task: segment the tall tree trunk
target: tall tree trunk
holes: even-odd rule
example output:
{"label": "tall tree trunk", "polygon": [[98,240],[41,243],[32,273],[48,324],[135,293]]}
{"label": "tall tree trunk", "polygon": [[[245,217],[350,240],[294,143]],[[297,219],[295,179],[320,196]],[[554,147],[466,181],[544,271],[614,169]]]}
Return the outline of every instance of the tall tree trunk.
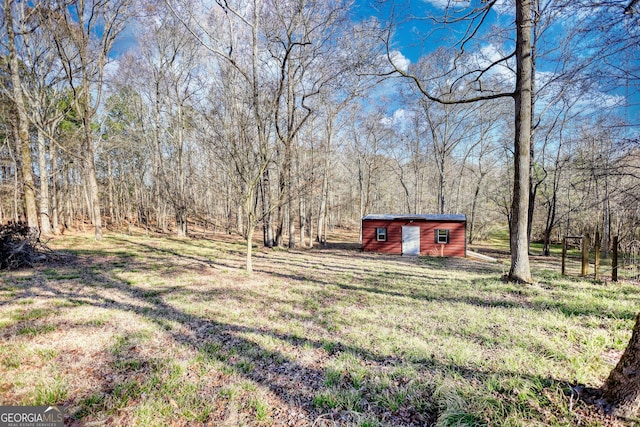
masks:
{"label": "tall tree trunk", "polygon": [[537,57],[537,45],[540,38],[539,30],[541,30],[540,25],[541,13],[539,0],[532,3],[532,11],[533,15],[531,36],[532,35],[530,56],[531,60],[531,89],[530,140],[529,147],[530,151],[529,188],[529,204],[528,209],[527,240],[528,248],[530,248],[536,200],[538,189],[542,181],[535,182],[537,178],[534,173],[535,149],[535,128],[534,124],[535,116],[535,105]]}
{"label": "tall tree trunk", "polygon": [[603,397],[608,405],[607,411],[619,417],[628,418],[640,416],[640,313],[636,317],[636,321],[630,341],[624,353],[616,366],[611,372],[603,386]]}
{"label": "tall tree trunk", "polygon": [[532,281],[528,253],[528,222],[530,159],[532,85],[531,76],[532,71],[531,52],[531,0],[516,0],[516,21],[517,27],[516,50],[516,66],[515,117],[514,177],[514,185],[510,234],[511,265],[508,277],[510,281],[527,283]]}
{"label": "tall tree trunk", "polygon": [[287,208],[289,223],[289,237],[288,248],[292,249],[296,247],[296,234],[295,217],[293,205],[293,201],[289,200],[287,203]]}
{"label": "tall tree trunk", "polygon": [[174,204],[176,218],[177,237],[185,237],[187,234],[187,224],[186,187],[184,167],[184,118],[183,107],[179,102],[177,108],[178,118],[177,141],[178,146],[177,153],[177,194],[174,195]]}
{"label": "tall tree trunk", "polygon": [[56,151],[55,144],[50,144],[50,157],[51,173],[53,174],[51,182],[51,220],[52,230],[54,234],[59,234],[59,195],[58,186],[57,155]]}
{"label": "tall tree trunk", "polygon": [[[285,225],[287,225],[285,220],[289,220],[289,247],[295,247],[295,227],[293,219],[291,201],[291,166],[292,162],[291,141],[282,141],[285,143],[283,165],[280,172],[279,183],[278,214],[278,222],[276,234],[276,242],[279,247],[284,246],[284,233]],[[293,231],[293,242],[292,239],[292,229]]]}
{"label": "tall tree trunk", "polygon": [[301,195],[298,200],[298,210],[299,232],[299,243],[302,248],[306,247],[305,246],[306,219],[307,218],[306,213],[306,208],[304,199]]}
{"label": "tall tree trunk", "polygon": [[250,273],[254,272],[253,271],[252,260],[252,249],[253,237],[256,225],[256,220],[254,198],[254,193],[255,189],[249,189],[247,193],[247,197],[245,200],[246,222],[246,237],[247,241],[246,254],[246,271]]}
{"label": "tall tree trunk", "polygon": [[[261,111],[259,91],[260,91],[258,70],[259,64],[259,38],[260,26],[259,13],[261,5],[261,0],[253,0],[252,50],[252,98],[253,110],[259,146],[261,150],[266,146],[266,137],[263,126]],[[246,269],[249,273],[253,272],[252,261],[252,245],[253,233],[256,225],[255,212],[257,205],[254,192],[258,190],[256,188],[265,170],[261,170],[256,178],[255,185],[249,182],[245,197],[245,206],[247,218],[247,232]]]}
{"label": "tall tree trunk", "polygon": [[284,206],[279,203],[277,210],[277,217],[275,237],[275,244],[279,247],[283,247],[284,220]]}
{"label": "tall tree trunk", "polygon": [[483,172],[480,167],[480,176],[476,184],[473,198],[472,202],[470,223],[469,224],[469,232],[468,243],[470,244],[474,243],[475,235],[475,226],[477,210],[477,203],[482,182],[487,172]]}
{"label": "tall tree trunk", "polygon": [[32,169],[32,161],[28,124],[28,117],[24,101],[20,76],[18,59],[15,42],[15,34],[13,26],[12,0],[5,0],[4,5],[5,25],[8,39],[7,46],[9,53],[9,65],[11,80],[13,101],[16,109],[18,137],[19,137],[24,201],[26,221],[29,227],[39,232],[38,221],[38,212],[36,204],[35,186]]}
{"label": "tall tree trunk", "polygon": [[163,167],[164,163],[160,139],[161,107],[161,103],[160,99],[161,95],[159,77],[156,77],[155,84],[155,89],[154,120],[152,137],[153,141],[153,198],[156,223],[156,227],[164,233],[167,232],[166,225],[166,221],[163,214],[163,206],[161,194],[161,186],[165,178],[163,171]]}
{"label": "tall tree trunk", "polygon": [[265,169],[262,176],[261,187],[261,195],[263,215],[263,242],[265,247],[270,248],[274,247],[274,241],[273,230],[271,222],[271,192],[269,174],[269,170]]}
{"label": "tall tree trunk", "polygon": [[42,131],[38,130],[37,134],[38,142],[38,163],[40,174],[40,220],[41,226],[40,230],[43,235],[51,235],[51,228],[49,202],[49,176],[47,167],[45,137]]}
{"label": "tall tree trunk", "polygon": [[308,207],[306,214],[306,218],[308,241],[308,248],[313,248],[313,244],[314,240],[313,235],[313,210],[311,206]]}
{"label": "tall tree trunk", "polygon": [[445,187],[446,183],[445,176],[445,163],[444,154],[442,154],[442,158],[438,159],[439,173],[438,180],[439,178],[438,202],[438,208],[440,214],[445,214]]}
{"label": "tall tree trunk", "polygon": [[91,127],[91,121],[88,117],[84,122],[84,135],[83,144],[85,167],[85,177],[88,202],[88,207],[90,210],[90,216],[94,226],[94,235],[96,240],[102,240],[103,236],[98,182],[97,181],[95,165],[95,158],[93,146]]}
{"label": "tall tree trunk", "polygon": [[322,185],[320,197],[320,201],[318,211],[318,218],[316,240],[319,243],[324,243],[323,236],[324,230],[326,226],[325,221],[326,217],[329,177],[329,160],[333,135],[333,115],[327,125],[327,142],[325,148],[323,162],[323,168]]}
{"label": "tall tree trunk", "polygon": [[465,171],[467,159],[467,155],[465,155],[459,169],[460,173],[458,175],[458,183],[457,187],[456,196],[455,208],[451,213],[459,214],[460,210],[461,193],[463,185],[463,180],[465,175],[464,171]]}
{"label": "tall tree trunk", "polygon": [[63,179],[64,179],[63,194],[62,196],[64,201],[63,210],[63,225],[64,229],[68,229],[69,227],[73,225],[73,207],[71,201],[73,189],[71,183],[75,181],[72,178],[73,172],[67,163],[64,168]]}
{"label": "tall tree trunk", "polygon": [[12,126],[11,126],[13,141],[15,145],[14,149],[9,147],[9,153],[14,166],[13,181],[13,190],[12,213],[13,221],[17,223],[20,219],[20,215],[19,208],[21,200],[20,193],[22,180],[21,175],[20,142],[19,134],[17,124],[17,118],[15,118]]}
{"label": "tall tree trunk", "polygon": [[557,202],[557,198],[554,192],[547,214],[546,225],[544,233],[544,237],[543,256],[550,256],[551,233],[553,229],[555,223]]}
{"label": "tall tree trunk", "polygon": [[106,152],[107,158],[106,160],[107,164],[107,177],[108,183],[107,194],[108,202],[109,220],[112,224],[117,222],[115,218],[115,204],[114,183],[112,167],[112,157],[110,151]]}
{"label": "tall tree trunk", "polygon": [[[88,203],[88,207],[90,210],[90,217],[94,226],[94,235],[96,240],[102,240],[103,236],[102,229],[102,223],[99,190],[96,172],[92,130],[91,126],[92,122],[93,113],[91,105],[91,90],[89,76],[83,75],[83,97],[80,101],[82,106],[78,110],[82,112],[83,134],[82,145],[84,165],[84,176],[86,184]],[[87,65],[83,65],[83,69],[87,69]]]}
{"label": "tall tree trunk", "polygon": [[609,177],[605,176],[605,197],[603,203],[603,232],[602,253],[602,257],[605,258],[607,256],[611,238],[611,226],[610,203],[610,196],[608,178]]}

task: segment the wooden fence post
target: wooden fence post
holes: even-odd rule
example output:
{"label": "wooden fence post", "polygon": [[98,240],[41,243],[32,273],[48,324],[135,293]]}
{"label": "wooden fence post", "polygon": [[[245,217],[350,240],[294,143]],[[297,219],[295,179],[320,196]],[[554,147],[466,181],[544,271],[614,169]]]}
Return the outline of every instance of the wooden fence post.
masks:
{"label": "wooden fence post", "polygon": [[562,254],[561,275],[565,277],[566,271],[566,265],[567,245],[567,239],[565,235],[562,240]]}
{"label": "wooden fence post", "polygon": [[618,236],[614,236],[613,238],[612,257],[612,281],[617,282],[618,280]]}
{"label": "wooden fence post", "polygon": [[589,236],[587,235],[583,235],[582,240],[582,263],[581,274],[582,276],[586,276],[588,275],[589,253]]}
{"label": "wooden fence post", "polygon": [[599,278],[600,257],[601,243],[600,238],[600,234],[599,230],[597,230],[595,236],[595,257],[594,276],[594,280],[598,280]]}

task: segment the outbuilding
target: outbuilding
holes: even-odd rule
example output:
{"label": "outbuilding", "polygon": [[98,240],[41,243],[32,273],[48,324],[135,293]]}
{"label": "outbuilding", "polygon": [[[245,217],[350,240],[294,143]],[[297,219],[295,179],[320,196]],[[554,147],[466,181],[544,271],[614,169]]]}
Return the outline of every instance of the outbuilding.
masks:
{"label": "outbuilding", "polygon": [[373,214],[362,217],[362,245],[364,251],[408,255],[420,255],[454,257],[466,257],[466,216],[462,214],[408,214],[402,215],[380,214]]}

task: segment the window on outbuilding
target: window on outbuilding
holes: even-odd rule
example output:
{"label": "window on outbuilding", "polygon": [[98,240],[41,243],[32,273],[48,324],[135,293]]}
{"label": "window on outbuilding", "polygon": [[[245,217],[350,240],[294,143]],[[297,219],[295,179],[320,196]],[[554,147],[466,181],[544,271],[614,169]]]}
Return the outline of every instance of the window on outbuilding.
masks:
{"label": "window on outbuilding", "polygon": [[448,229],[436,229],[435,232],[435,243],[438,244],[448,244],[449,242],[450,234],[450,230]]}
{"label": "window on outbuilding", "polygon": [[376,241],[386,242],[387,240],[387,228],[376,228]]}

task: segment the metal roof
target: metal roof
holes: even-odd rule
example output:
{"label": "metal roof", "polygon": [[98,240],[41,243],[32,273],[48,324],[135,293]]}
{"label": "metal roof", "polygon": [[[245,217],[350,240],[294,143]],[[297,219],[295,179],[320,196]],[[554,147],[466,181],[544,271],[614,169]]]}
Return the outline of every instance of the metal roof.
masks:
{"label": "metal roof", "polygon": [[435,221],[466,221],[466,214],[369,214],[362,218],[362,220],[412,220]]}

